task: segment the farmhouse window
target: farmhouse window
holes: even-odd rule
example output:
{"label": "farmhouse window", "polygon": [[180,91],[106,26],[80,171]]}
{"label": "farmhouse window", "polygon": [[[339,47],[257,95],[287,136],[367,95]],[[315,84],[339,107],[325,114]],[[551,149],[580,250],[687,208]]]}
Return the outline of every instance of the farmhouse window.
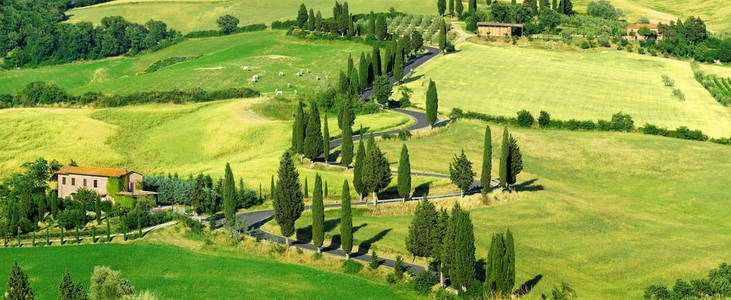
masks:
{"label": "farmhouse window", "polygon": [[74,186],[75,186],[75,178],[71,178],[71,185]]}
{"label": "farmhouse window", "polygon": [[94,180],[93,183],[93,187],[96,188],[97,188],[97,180]]}
{"label": "farmhouse window", "polygon": [[86,187],[87,185],[87,180],[85,179],[83,179],[83,186]]}
{"label": "farmhouse window", "polygon": [[66,177],[62,177],[62,185],[66,185]]}

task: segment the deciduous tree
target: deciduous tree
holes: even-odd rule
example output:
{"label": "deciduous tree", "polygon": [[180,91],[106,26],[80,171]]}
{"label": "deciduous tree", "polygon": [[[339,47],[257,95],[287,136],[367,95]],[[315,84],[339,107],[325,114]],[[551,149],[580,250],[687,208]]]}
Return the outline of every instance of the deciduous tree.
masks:
{"label": "deciduous tree", "polygon": [[217,23],[219,27],[221,32],[225,34],[229,34],[236,30],[239,23],[239,19],[233,16],[229,15],[225,15],[223,16],[222,16],[217,19]]}

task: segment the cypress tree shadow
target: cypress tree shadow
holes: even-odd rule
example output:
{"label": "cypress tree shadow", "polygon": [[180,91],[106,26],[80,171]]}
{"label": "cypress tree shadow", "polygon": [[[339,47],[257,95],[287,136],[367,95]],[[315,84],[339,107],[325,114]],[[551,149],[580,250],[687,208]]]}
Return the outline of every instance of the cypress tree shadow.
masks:
{"label": "cypress tree shadow", "polygon": [[422,79],[424,77],[423,73],[422,75],[415,76],[406,78],[407,79],[402,80],[403,84],[408,84],[408,83]]}
{"label": "cypress tree shadow", "polygon": [[397,198],[399,197],[397,187],[395,186],[391,186],[384,190],[379,193],[378,194],[378,198],[381,199],[386,199]]}
{"label": "cypress tree shadow", "polygon": [[486,268],[485,270],[486,264],[485,259],[481,259],[475,262],[475,279],[476,279],[483,282],[485,281]]}
{"label": "cypress tree shadow", "polygon": [[533,179],[525,181],[519,184],[511,186],[517,191],[540,191],[545,189],[542,185],[532,185],[538,180],[537,178],[533,178]]}
{"label": "cypress tree shadow", "polygon": [[303,228],[299,228],[296,230],[296,234],[295,239],[298,241],[305,243],[310,243],[312,240],[312,226],[310,225],[308,226]]}
{"label": "cypress tree shadow", "polygon": [[337,149],[339,150],[332,151],[329,156],[328,159],[329,162],[337,161],[337,160],[341,153],[341,150]]}
{"label": "cypress tree shadow", "polygon": [[523,296],[529,293],[542,278],[542,274],[538,274],[538,275],[522,284],[515,293],[516,296],[519,297]]}
{"label": "cypress tree shadow", "polygon": [[[356,130],[354,130],[352,134],[355,142],[356,141],[359,140],[359,136],[361,133],[362,132],[365,138],[367,137],[366,134],[370,128],[371,127],[364,127],[362,128],[363,129],[359,128]],[[356,146],[355,148],[357,151],[357,145],[354,146]]]}
{"label": "cypress tree shadow", "polygon": [[373,243],[379,241],[389,233],[392,229],[389,228],[380,232],[374,236],[362,242],[358,245],[358,253],[368,254]]}
{"label": "cypress tree shadow", "polygon": [[331,238],[331,242],[329,246],[328,246],[325,248],[331,250],[335,249],[339,249],[341,245],[341,238],[340,234],[336,234]]}
{"label": "cypress tree shadow", "polygon": [[415,197],[422,197],[427,194],[429,193],[431,183],[433,183],[430,181],[422,184],[421,184],[415,188],[415,190],[412,196]]}

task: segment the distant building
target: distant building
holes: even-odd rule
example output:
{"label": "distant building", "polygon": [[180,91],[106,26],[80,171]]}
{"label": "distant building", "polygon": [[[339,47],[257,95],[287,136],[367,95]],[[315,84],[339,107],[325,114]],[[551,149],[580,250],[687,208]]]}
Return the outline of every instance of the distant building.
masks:
{"label": "distant building", "polygon": [[513,28],[519,28],[521,37],[523,34],[523,24],[496,23],[482,22],[477,23],[479,37],[480,36],[484,36],[501,37],[505,36],[512,37]]}
{"label": "distant building", "polygon": [[628,40],[634,40],[634,41],[647,39],[648,38],[639,34],[639,30],[642,28],[646,28],[655,33],[657,37],[656,40],[662,40],[663,36],[659,31],[659,24],[630,24],[627,28],[626,34],[624,38]]}
{"label": "distant building", "polygon": [[[65,198],[74,195],[79,188],[84,188],[96,191],[104,200],[114,201],[114,197],[116,194],[129,196],[133,196],[145,194],[156,194],[153,192],[148,192],[136,187],[137,183],[141,183],[143,178],[143,174],[127,169],[87,167],[69,166],[65,166],[56,173],[58,185],[58,198]],[[111,192],[115,195],[110,195]]]}

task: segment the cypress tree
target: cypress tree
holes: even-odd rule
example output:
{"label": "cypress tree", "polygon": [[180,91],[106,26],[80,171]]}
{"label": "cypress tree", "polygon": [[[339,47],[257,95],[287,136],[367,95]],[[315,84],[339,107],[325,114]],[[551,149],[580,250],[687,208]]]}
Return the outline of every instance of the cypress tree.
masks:
{"label": "cypress tree", "polygon": [[536,16],[538,12],[538,7],[537,0],[525,0],[523,3],[523,5],[527,6],[531,11],[533,16]]}
{"label": "cypress tree", "polygon": [[361,56],[359,62],[359,68],[358,72],[359,76],[359,81],[360,89],[366,89],[368,86],[368,67],[369,63],[364,53],[361,53]]}
{"label": "cypress tree", "polygon": [[552,0],[552,4],[551,8],[554,10],[558,10],[557,1],[558,0]]}
{"label": "cypress tree", "polygon": [[369,16],[368,23],[368,34],[369,34],[375,38],[376,36],[376,17],[373,11],[371,11]]}
{"label": "cypress tree", "polygon": [[442,262],[442,272],[449,275],[451,279],[454,273],[456,248],[455,242],[457,218],[460,216],[462,209],[457,201],[451,211],[451,215],[448,222],[445,233],[443,237],[442,250],[440,254]]}
{"label": "cypress tree", "polygon": [[236,209],[235,198],[235,184],[234,179],[231,168],[229,163],[226,164],[225,175],[223,197],[224,213],[227,225],[232,226],[235,222],[235,213]]}
{"label": "cypress tree", "polygon": [[469,190],[474,180],[474,173],[472,169],[472,164],[465,155],[464,151],[463,149],[460,156],[455,155],[452,162],[451,161],[449,169],[450,171],[450,179],[452,183],[458,186],[462,192],[462,197],[464,197],[464,193]]}
{"label": "cypress tree", "polygon": [[402,56],[400,52],[395,55],[395,60],[393,70],[393,77],[397,82],[401,82],[404,76],[404,69],[403,54]]}
{"label": "cypress tree", "polygon": [[[461,16],[464,10],[463,4],[461,0],[455,0],[456,2],[455,7],[456,13],[457,11],[457,16]],[[512,0],[514,1],[516,0]]]}
{"label": "cypress tree", "polygon": [[452,17],[453,16],[455,11],[454,8],[455,10],[454,4],[455,6],[455,0],[449,0],[449,13]]}
{"label": "cypress tree", "polygon": [[97,223],[97,224],[101,224],[101,198],[97,193],[95,196],[95,216]]}
{"label": "cypress tree", "polygon": [[309,198],[308,187],[308,182],[307,177],[305,177],[304,184],[304,198]]}
{"label": "cypress tree", "polygon": [[305,126],[304,119],[304,113],[303,106],[302,102],[299,102],[297,111],[295,116],[295,120],[293,126],[292,145],[296,153],[301,154],[305,153],[304,152]]}
{"label": "cypress tree", "polygon": [[278,173],[278,181],[275,188],[275,195],[273,203],[275,218],[280,227],[281,234],[285,237],[287,246],[289,246],[289,238],[295,231],[294,227],[296,220],[300,217],[304,207],[302,192],[299,181],[299,175],[290,156],[289,152],[285,152],[280,162]]}
{"label": "cypress tree", "polygon": [[327,198],[328,196],[328,184],[326,180],[324,183],[324,197]]}
{"label": "cypress tree", "polygon": [[470,13],[474,13],[476,10],[476,0],[468,0],[468,12]]}
{"label": "cypress tree", "polygon": [[447,229],[449,225],[449,215],[446,209],[442,209],[440,212],[439,217],[432,236],[432,256],[437,263],[438,261],[438,268],[440,279],[440,286],[444,287],[444,265],[443,259],[444,255],[443,242],[444,237],[447,233]]}
{"label": "cypress tree", "polygon": [[310,8],[308,17],[307,22],[307,28],[305,29],[312,31],[315,29],[315,20],[316,18],[314,14],[314,10],[311,8]]}
{"label": "cypress tree", "polygon": [[349,167],[353,160],[353,149],[352,126],[350,120],[343,123],[347,123],[342,127],[341,159],[341,164],[346,167],[346,172],[348,167]]}
{"label": "cypress tree", "polygon": [[385,17],[383,14],[379,14],[377,18],[375,28],[376,26],[376,39],[379,40],[385,40],[387,36],[387,26]]}
{"label": "cypress tree", "polygon": [[330,139],[327,113],[325,113],[323,117],[323,149],[323,155],[326,167],[328,166],[328,164],[330,153],[330,144],[329,146]]}
{"label": "cypress tree", "polygon": [[[443,52],[445,51],[447,42],[446,37],[446,25],[443,19],[441,21],[439,29],[438,44],[439,49]],[[458,4],[458,5],[458,9],[461,5],[461,4]],[[460,1],[458,0],[458,3],[460,3]]]}
{"label": "cypress tree", "polygon": [[311,109],[307,119],[308,121],[305,129],[306,133],[304,143],[304,153],[306,157],[312,160],[320,156],[323,152],[323,141],[321,129],[320,124],[320,118],[318,109],[317,104],[313,101],[311,104]]}
{"label": "cypress tree", "polygon": [[434,81],[430,80],[428,88],[426,95],[426,115],[427,121],[430,125],[432,129],[437,120],[438,104],[438,98],[436,85]]}
{"label": "cypress tree", "polygon": [[270,190],[269,197],[270,199],[274,199],[275,191],[275,186],[274,177],[272,174],[270,184]]}
{"label": "cypress tree", "polygon": [[437,5],[439,16],[443,16],[445,12],[446,8],[446,4],[445,0],[437,0]]}
{"label": "cypress tree", "polygon": [[[393,48],[392,47],[387,45],[385,48],[385,53],[383,57],[382,74],[386,75],[390,73],[391,72],[393,68],[394,62]],[[390,43],[391,45],[394,43]]]}
{"label": "cypress tree", "polygon": [[313,191],[312,210],[312,239],[313,243],[317,248],[317,252],[320,253],[320,248],[322,247],[324,239],[324,210],[322,188],[322,181],[320,175],[316,173],[314,189]]}
{"label": "cypress tree", "polygon": [[508,187],[508,178],[509,160],[508,162],[510,150],[509,141],[509,133],[506,127],[504,130],[501,147],[501,153],[499,170],[500,182],[500,186],[505,189],[509,188]]}
{"label": "cypress tree", "polygon": [[434,245],[433,240],[433,231],[437,226],[439,218],[434,206],[426,197],[418,204],[414,212],[414,216],[411,221],[408,234],[406,238],[406,248],[413,256],[419,256],[424,258],[425,267],[428,271],[428,259],[432,254],[432,250]]}
{"label": "cypress tree", "polygon": [[28,276],[25,274],[19,266],[16,259],[11,270],[5,295],[5,299],[34,299],[34,293],[31,288]]}
{"label": "cypress tree", "polygon": [[504,273],[502,261],[505,252],[504,241],[502,234],[493,234],[490,248],[486,264],[486,277],[485,288],[492,293],[501,293],[503,285],[502,281],[504,278]]}
{"label": "cypress tree", "polygon": [[508,228],[505,235],[505,241],[506,255],[504,260],[507,265],[505,269],[505,275],[504,286],[503,290],[506,291],[506,294],[511,292],[515,284],[515,253],[513,236],[510,230]]}
{"label": "cypress tree", "polygon": [[404,144],[401,151],[398,169],[398,180],[397,187],[399,196],[405,199],[409,197],[411,192],[411,174],[410,161],[407,146]]}
{"label": "cypress tree", "polygon": [[110,220],[110,216],[108,215],[106,219],[107,229],[107,242],[111,241],[111,233]]}
{"label": "cypress tree", "polygon": [[350,94],[356,97],[358,96],[360,88],[360,81],[359,83],[360,78],[358,72],[354,67],[349,75],[349,82]]}
{"label": "cypress tree", "polygon": [[540,4],[540,10],[543,11],[545,9],[550,9],[550,4],[549,0],[540,0],[539,6]]}
{"label": "cypress tree", "polygon": [[340,225],[341,237],[341,246],[343,250],[346,254],[346,259],[349,259],[353,244],[352,227],[352,222],[351,205],[349,185],[346,179],[343,185],[341,207],[341,221]]}
{"label": "cypress tree", "polygon": [[306,29],[305,25],[308,19],[308,12],[304,3],[302,4],[301,4],[299,9],[297,18],[298,26],[299,28]]}
{"label": "cypress tree", "polygon": [[320,31],[322,26],[322,16],[320,11],[318,10],[316,14],[315,25],[314,24],[315,28],[313,28],[317,31]]}
{"label": "cypress tree", "polygon": [[366,158],[366,154],[364,144],[363,146],[363,141],[362,136],[359,140],[359,144],[358,149],[356,156],[356,160],[354,164],[353,173],[353,183],[355,191],[360,195],[360,200],[362,200],[362,196],[366,193],[363,182],[363,170]]}
{"label": "cypress tree", "polygon": [[346,74],[342,71],[340,71],[339,74],[339,78],[337,88],[337,92],[340,94],[348,94],[350,90],[350,82]]}
{"label": "cypress tree", "polygon": [[450,277],[453,285],[458,289],[465,291],[469,283],[474,279],[475,261],[475,251],[473,226],[467,211],[462,211],[457,219],[455,231],[455,244],[456,248],[455,255],[454,276]]}
{"label": "cypress tree", "polygon": [[377,193],[388,185],[391,181],[392,174],[387,160],[375,142],[374,134],[370,134],[368,141],[365,163],[363,169],[362,176],[364,191],[366,193],[372,192],[374,204],[377,204]]}
{"label": "cypress tree", "polygon": [[484,196],[490,191],[491,183],[491,166],[492,152],[491,135],[491,131],[489,125],[486,125],[483,150],[483,157],[481,175],[480,182],[481,180],[482,192]]}
{"label": "cypress tree", "polygon": [[374,74],[375,77],[382,75],[381,70],[381,61],[380,48],[378,44],[379,43],[375,43],[373,47],[372,59]]}
{"label": "cypress tree", "polygon": [[207,197],[204,190],[203,191],[204,185],[204,179],[201,173],[196,178],[194,182],[193,188],[190,194],[190,200],[193,207],[196,213],[200,214],[205,211],[206,204],[205,204]]}
{"label": "cypress tree", "polygon": [[509,141],[509,147],[508,166],[507,171],[508,169],[507,184],[511,185],[515,184],[517,180],[517,175],[521,172],[523,168],[522,159],[522,155],[519,148],[517,144],[517,140],[510,134]]}

